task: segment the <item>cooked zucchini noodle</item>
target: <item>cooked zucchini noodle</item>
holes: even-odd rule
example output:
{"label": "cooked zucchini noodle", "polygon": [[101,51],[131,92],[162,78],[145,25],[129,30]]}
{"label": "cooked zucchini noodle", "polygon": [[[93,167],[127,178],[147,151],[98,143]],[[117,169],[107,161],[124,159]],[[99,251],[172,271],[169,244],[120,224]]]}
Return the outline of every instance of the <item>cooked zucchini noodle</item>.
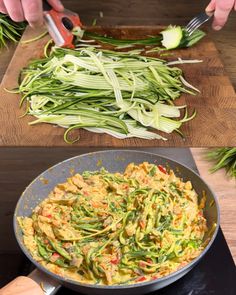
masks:
{"label": "cooked zucchini noodle", "polygon": [[129,164],[124,173],[110,173],[103,169],[96,172],[85,172],[81,175],[77,174],[68,179],[66,183],[58,184],[45,200],[35,208],[31,217],[18,217],[18,221],[22,229],[24,244],[35,260],[57,275],[84,283],[108,285],[131,284],[161,278],[183,267],[199,255],[204,248],[203,243],[204,234],[207,230],[206,220],[203,215],[203,210],[205,206],[205,195],[199,202],[197,194],[193,188],[190,181],[184,182],[171,171],[161,166],[145,162],[139,165]]}

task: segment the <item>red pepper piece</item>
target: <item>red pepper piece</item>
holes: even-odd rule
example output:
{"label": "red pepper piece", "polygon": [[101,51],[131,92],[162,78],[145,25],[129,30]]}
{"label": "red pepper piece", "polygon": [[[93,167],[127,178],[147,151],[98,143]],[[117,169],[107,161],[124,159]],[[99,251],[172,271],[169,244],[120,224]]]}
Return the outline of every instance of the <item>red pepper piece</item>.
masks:
{"label": "red pepper piece", "polygon": [[146,280],[146,278],[147,277],[143,276],[141,277],[136,280],[137,282],[141,282]]}
{"label": "red pepper piece", "polygon": [[52,257],[56,259],[60,258],[60,255],[56,252],[52,254]]}
{"label": "red pepper piece", "polygon": [[162,165],[158,165],[158,168],[162,173],[167,174],[166,170]]}
{"label": "red pepper piece", "polygon": [[112,258],[111,263],[117,265],[119,263],[119,259],[117,258],[113,259]]}
{"label": "red pepper piece", "polygon": [[143,220],[140,220],[139,223],[140,226],[143,230],[145,228],[146,224],[147,223]]}

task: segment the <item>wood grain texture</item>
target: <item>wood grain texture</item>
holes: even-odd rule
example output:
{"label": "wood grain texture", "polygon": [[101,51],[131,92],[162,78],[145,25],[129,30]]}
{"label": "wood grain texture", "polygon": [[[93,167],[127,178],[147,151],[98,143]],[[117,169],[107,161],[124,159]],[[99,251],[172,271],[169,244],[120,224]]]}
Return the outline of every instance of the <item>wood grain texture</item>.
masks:
{"label": "wood grain texture", "polygon": [[[175,60],[179,57],[186,59],[200,59],[204,62],[191,65],[180,65],[179,67],[183,69],[186,79],[191,83],[197,86],[202,93],[196,96],[182,95],[180,99],[176,100],[176,105],[181,105],[186,104],[190,113],[195,109],[197,110],[197,115],[195,119],[183,125],[181,130],[185,136],[184,140],[176,133],[168,135],[160,133],[166,137],[169,141],[133,139],[119,140],[108,135],[103,135],[91,133],[83,130],[74,130],[71,137],[76,137],[80,134],[80,141],[74,144],[76,146],[120,147],[135,146],[141,147],[168,146],[197,146],[202,147],[211,146],[236,145],[236,137],[234,136],[236,123],[236,96],[234,90],[219,58],[216,48],[209,38],[205,38],[202,42],[187,50],[175,50],[168,60]],[[18,76],[21,68],[27,65],[30,60],[41,57],[43,53],[43,46],[47,41],[47,37],[34,43],[26,44],[19,44],[2,82],[0,89],[1,104],[0,109],[1,114],[0,123],[2,127],[0,133],[0,146],[65,146],[67,145],[63,140],[64,129],[47,124],[41,124],[33,126],[27,125],[33,118],[28,116],[19,118],[25,111],[19,109],[19,104],[20,96],[15,94],[7,93],[4,89],[11,89],[17,86]],[[124,27],[120,26],[113,28],[109,27],[93,29],[100,33],[106,33],[113,36],[123,38],[140,38],[149,35],[155,35],[160,31],[160,27],[154,26],[148,26]],[[38,35],[41,31],[34,31],[28,28],[23,37],[23,41]]]}
{"label": "wood grain texture", "polygon": [[230,179],[227,177],[224,170],[221,170],[211,175],[209,172],[210,167],[212,167],[212,163],[204,159],[207,149],[192,148],[191,151],[198,168],[200,174],[213,190],[218,198],[219,203],[220,207],[220,214],[221,226],[235,262],[236,264],[236,220],[235,216],[236,210],[236,199],[235,201],[236,193],[236,180]]}

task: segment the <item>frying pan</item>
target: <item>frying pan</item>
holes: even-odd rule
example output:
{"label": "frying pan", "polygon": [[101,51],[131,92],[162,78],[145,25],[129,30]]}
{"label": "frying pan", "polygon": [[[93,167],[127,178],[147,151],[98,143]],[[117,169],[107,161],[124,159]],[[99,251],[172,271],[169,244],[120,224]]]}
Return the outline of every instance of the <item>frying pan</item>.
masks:
{"label": "frying pan", "polygon": [[[211,246],[217,234],[219,227],[219,207],[215,195],[201,177],[190,169],[179,163],[159,155],[140,151],[128,150],[106,150],[82,155],[66,160],[48,169],[31,182],[22,194],[16,206],[14,217],[14,227],[15,235],[21,249],[36,267],[38,269],[30,276],[37,282],[43,281],[46,295],[55,294],[59,287],[63,285],[78,292],[86,294],[106,295],[143,294],[157,290],[166,286],[174,282],[179,279],[191,270],[204,256]],[[176,271],[165,277],[147,282],[138,283],[133,285],[109,286],[92,285],[84,284],[65,278],[63,278],[47,270],[33,259],[23,243],[22,233],[16,218],[19,216],[31,216],[33,208],[44,199],[48,196],[49,192],[59,183],[65,182],[72,174],[81,173],[86,170],[93,171],[98,170],[103,167],[110,172],[123,172],[125,168],[129,163],[134,162],[136,165],[145,161],[159,165],[168,166],[174,170],[177,176],[181,177],[185,181],[190,180],[200,199],[204,190],[206,193],[207,199],[204,214],[206,218],[209,231],[205,235],[204,239],[210,238],[206,247],[198,257],[184,267]]]}

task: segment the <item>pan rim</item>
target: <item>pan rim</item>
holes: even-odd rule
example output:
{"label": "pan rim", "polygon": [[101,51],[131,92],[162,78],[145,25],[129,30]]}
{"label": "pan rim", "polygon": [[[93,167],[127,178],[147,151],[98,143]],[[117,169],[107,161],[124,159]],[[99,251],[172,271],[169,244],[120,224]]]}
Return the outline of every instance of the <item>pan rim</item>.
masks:
{"label": "pan rim", "polygon": [[[110,290],[126,289],[130,289],[142,287],[162,282],[175,277],[182,273],[186,274],[185,273],[186,270],[190,268],[191,269],[198,262],[202,259],[211,247],[214,242],[219,230],[220,224],[220,212],[218,200],[215,194],[210,187],[204,180],[200,175],[190,168],[183,164],[177,161],[162,155],[151,152],[147,152],[142,150],[122,149],[109,149],[105,150],[100,150],[93,152],[86,153],[66,159],[46,169],[30,182],[22,193],[20,197],[17,202],[14,212],[13,223],[14,233],[18,244],[22,251],[31,262],[41,271],[57,281],[67,284],[71,284],[75,286],[87,288],[94,288]],[[21,200],[28,188],[46,172],[57,167],[62,164],[79,158],[86,157],[96,154],[105,154],[108,152],[121,152],[146,154],[158,157],[183,167],[188,170],[192,173],[204,183],[208,188],[214,199],[216,207],[217,215],[217,220],[215,229],[213,234],[209,242],[202,252],[196,258],[186,265],[178,270],[172,272],[168,275],[154,280],[138,283],[127,285],[105,285],[87,284],[83,283],[67,278],[58,275],[50,271],[39,263],[33,259],[31,255],[27,249],[21,241],[17,232],[17,210]]]}

